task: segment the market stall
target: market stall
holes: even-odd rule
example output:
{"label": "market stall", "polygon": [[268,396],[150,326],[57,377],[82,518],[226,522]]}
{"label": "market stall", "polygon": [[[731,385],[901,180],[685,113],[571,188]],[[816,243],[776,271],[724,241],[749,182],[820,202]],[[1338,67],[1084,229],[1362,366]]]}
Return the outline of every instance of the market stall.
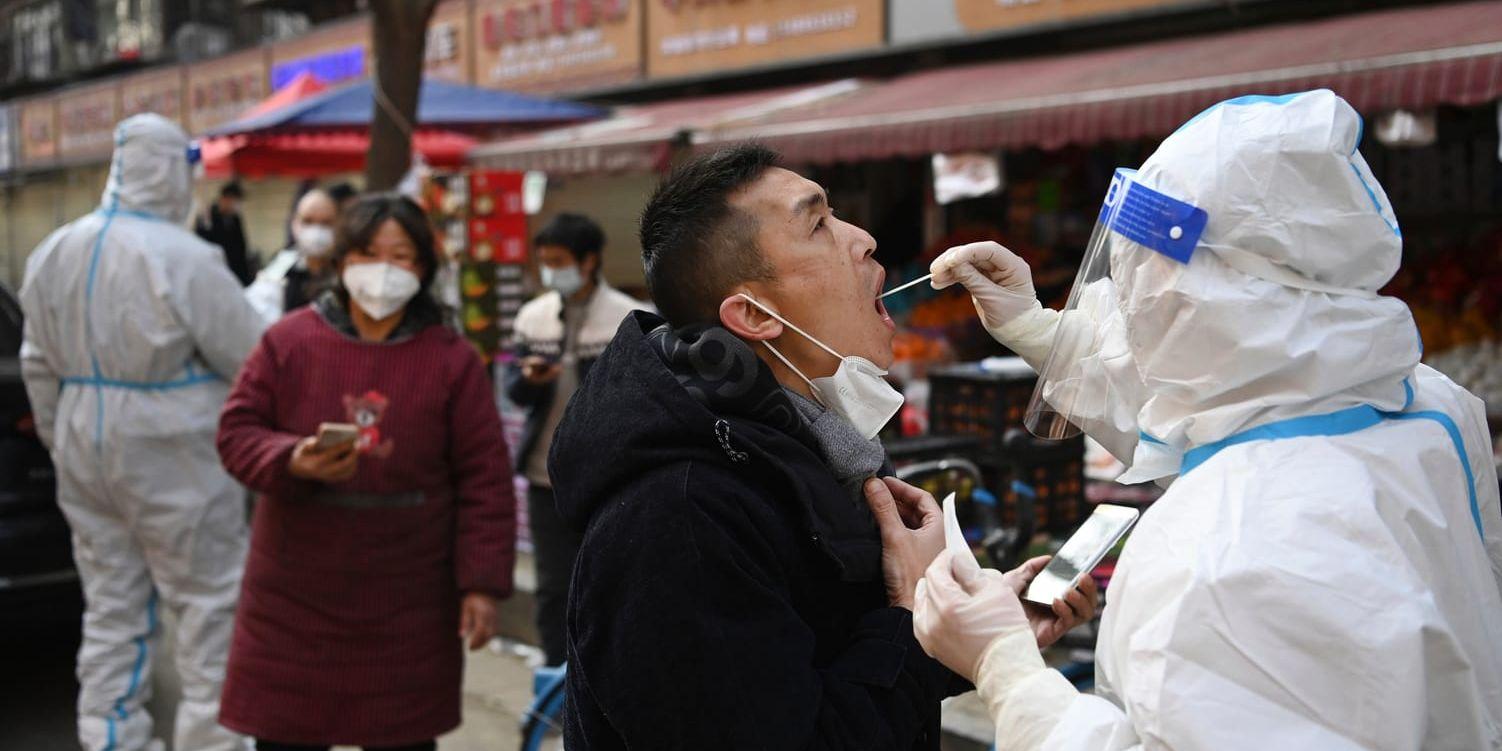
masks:
{"label": "market stall", "polygon": [[[238,119],[208,132],[203,144],[205,171],[210,177],[283,175],[310,177],[361,170],[368,148],[373,96],[372,84],[368,79],[332,90],[306,72]],[[462,165],[465,154],[484,138],[593,119],[605,114],[600,109],[581,104],[427,79],[421,89],[413,140],[414,149],[430,166],[455,169]]]}

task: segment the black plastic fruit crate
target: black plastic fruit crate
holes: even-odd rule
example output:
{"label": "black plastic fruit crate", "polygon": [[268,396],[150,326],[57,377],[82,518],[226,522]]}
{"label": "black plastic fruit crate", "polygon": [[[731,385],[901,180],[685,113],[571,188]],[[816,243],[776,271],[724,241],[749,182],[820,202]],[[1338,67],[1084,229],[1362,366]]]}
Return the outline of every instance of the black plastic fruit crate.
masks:
{"label": "black plastic fruit crate", "polygon": [[[1054,443],[1044,450],[1015,451],[983,461],[983,471],[995,478],[993,485],[988,477],[988,485],[997,489],[1001,507],[1000,516],[1004,526],[1016,526],[1020,492],[1032,492],[1033,529],[1059,536],[1066,536],[1074,531],[1091,510],[1085,494],[1084,459],[1084,438],[1077,438]],[[1017,478],[1021,480],[1023,488],[1014,483]]]}
{"label": "black plastic fruit crate", "polygon": [[929,425],[931,434],[972,436],[980,440],[983,453],[1000,452],[1007,428],[1022,428],[1024,415],[1036,381],[1036,375],[1018,357],[999,370],[984,370],[977,364],[965,364],[936,368],[930,371]]}

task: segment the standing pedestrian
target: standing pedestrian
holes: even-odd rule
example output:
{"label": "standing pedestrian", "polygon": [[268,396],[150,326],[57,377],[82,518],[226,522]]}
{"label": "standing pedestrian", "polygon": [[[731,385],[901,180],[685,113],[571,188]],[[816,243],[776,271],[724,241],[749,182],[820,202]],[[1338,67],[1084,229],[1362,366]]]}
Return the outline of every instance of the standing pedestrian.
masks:
{"label": "standing pedestrian", "polygon": [[340,214],[342,214],[352,206],[360,196],[360,192],[351,182],[343,181],[328,187],[328,193],[335,203]]}
{"label": "standing pedestrian", "polygon": [[605,237],[599,226],[587,217],[567,213],[556,216],[533,240],[546,293],[521,308],[516,319],[517,350],[505,376],[508,398],[529,410],[516,465],[529,481],[528,512],[537,570],[537,623],[548,665],[559,665],[565,661],[564,627],[570,577],[582,536],[563,522],[556,508],[548,465],[548,448],[565,408],[595,360],[611,340],[622,320],[632,311],[647,307],[606,284],[600,271]]}
{"label": "standing pedestrian", "polygon": [[243,187],[236,181],[232,181],[222,187],[216,200],[195,222],[195,232],[203,239],[220,247],[223,251],[224,259],[231,271],[243,286],[248,286],[253,279],[247,247],[247,241],[241,217],[241,208],[245,197]]}
{"label": "standing pedestrian", "polygon": [[[368,749],[434,749],[433,739],[459,725],[464,640],[473,651],[494,635],[497,601],[512,591],[515,507],[506,448],[489,378],[474,349],[447,326],[429,292],[438,261],[431,225],[416,203],[392,194],[363,197],[343,218],[332,261],[341,286],[273,325],[251,357],[224,410],[219,433],[220,454],[229,471],[259,493],[241,607],[236,623],[221,716],[225,725],[256,737],[259,751],[358,745]],[[347,441],[319,440],[323,423],[349,423]]]}
{"label": "standing pedestrian", "polygon": [[965,285],[989,333],[1037,367],[1046,409],[1110,447],[1143,481],[1176,476],[1131,534],[1113,573],[1096,652],[1099,693],[1083,694],[1043,661],[1022,620],[1021,590],[943,555],[929,568],[916,600],[915,629],[926,651],[974,681],[996,725],[998,748],[1090,751],[1125,749],[1502,749],[1502,527],[1492,449],[1483,402],[1425,364],[1412,312],[1402,301],[1377,294],[1400,268],[1404,245],[1393,206],[1361,154],[1362,118],[1351,105],[1328,89],[1279,97],[1242,97],[1217,104],[1178,129],[1136,170],[1118,170],[1064,312],[1042,307],[1025,261],[994,242],[950,249],[932,264],[935,286]]}
{"label": "standing pedestrian", "polygon": [[303,195],[296,205],[291,223],[292,246],[280,252],[257,276],[246,292],[247,298],[269,323],[274,323],[285,314],[310,303],[335,283],[332,267],[329,258],[333,248],[335,227],[339,208],[326,191],[314,188]]}
{"label": "standing pedestrian", "polygon": [[[654,300],[666,316],[633,312],[599,360],[557,430],[551,465],[583,468],[554,478],[562,518],[586,532],[569,595],[565,742],[570,751],[745,749],[939,750],[941,700],[968,688],[918,646],[912,623],[913,586],[945,543],[939,506],[927,492],[885,475],[886,453],[875,437],[903,401],[881,376],[893,360],[894,327],[879,298],[885,277],[869,233],[834,216],[823,187],[779,166],[777,154],[757,145],[741,145],[688,161],[663,181],[642,214],[643,261]],[[1083,613],[1040,621],[1040,637],[1055,636],[1091,614],[1081,599]],[[873,516],[893,523],[879,534]]]}
{"label": "standing pedestrian", "polygon": [[192,191],[189,139],[178,126],[156,114],[141,114],[116,127],[113,162],[100,209],[61,228],[46,239],[29,260],[20,298],[26,320],[21,366],[39,432],[56,465],[58,501],[69,522],[86,601],[83,640],[78,659],[78,732],[87,750],[138,751],[152,746],[153,723],[143,704],[150,698],[152,654],[158,646],[158,603],[173,613],[177,622],[175,663],[184,690],[176,720],[174,748],[213,751],[243,748],[239,740],[217,724],[218,704],[246,545],[243,492],[223,470],[212,444],[216,421],[232,380],[261,332],[263,322],[245,300],[217,250],[180,227],[191,211]]}

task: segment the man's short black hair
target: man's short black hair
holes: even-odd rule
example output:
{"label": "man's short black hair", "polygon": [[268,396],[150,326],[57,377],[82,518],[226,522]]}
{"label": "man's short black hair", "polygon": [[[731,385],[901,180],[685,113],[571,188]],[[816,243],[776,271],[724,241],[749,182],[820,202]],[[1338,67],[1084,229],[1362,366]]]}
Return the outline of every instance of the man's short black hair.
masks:
{"label": "man's short black hair", "polygon": [[561,247],[569,251],[576,261],[582,263],[588,256],[601,254],[605,243],[605,235],[597,223],[585,216],[571,213],[561,213],[555,217],[537,233],[533,240],[534,247],[550,246]]}
{"label": "man's short black hair", "polygon": [[341,210],[345,207],[345,203],[358,196],[359,191],[350,182],[340,182],[328,187],[327,192],[334,201],[337,208]]}
{"label": "man's short black hair", "polygon": [[243,199],[244,195],[244,189],[238,181],[231,181],[223,186],[220,191],[220,196],[228,198]]}
{"label": "man's short black hair", "polygon": [[696,158],[675,169],[658,187],[643,212],[640,230],[645,273],[650,293],[661,314],[675,327],[718,322],[719,304],[736,285],[749,281],[765,281],[774,278],[774,271],[757,246],[757,218],[730,206],[729,197],[781,163],[777,153],[759,144],[747,142]]}

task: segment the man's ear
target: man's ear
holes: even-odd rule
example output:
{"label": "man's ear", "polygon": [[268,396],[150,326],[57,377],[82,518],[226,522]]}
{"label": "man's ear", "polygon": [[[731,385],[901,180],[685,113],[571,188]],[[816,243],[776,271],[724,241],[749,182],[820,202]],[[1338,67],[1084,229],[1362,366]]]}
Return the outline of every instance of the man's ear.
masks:
{"label": "man's ear", "polygon": [[721,303],[719,309],[719,318],[722,325],[737,336],[746,341],[765,341],[775,339],[782,335],[784,326],[740,293],[728,295]]}

